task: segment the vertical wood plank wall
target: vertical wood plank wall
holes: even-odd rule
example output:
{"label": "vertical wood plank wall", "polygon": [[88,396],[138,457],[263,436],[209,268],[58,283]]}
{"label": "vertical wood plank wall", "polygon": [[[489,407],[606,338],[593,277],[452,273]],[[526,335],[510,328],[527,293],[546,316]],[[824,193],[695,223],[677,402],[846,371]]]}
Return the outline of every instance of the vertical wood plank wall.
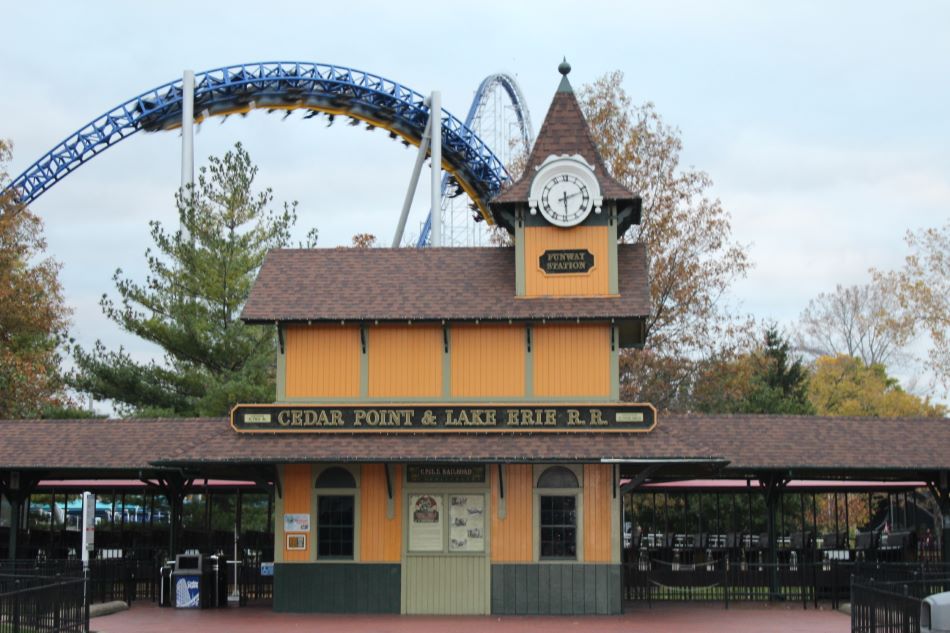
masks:
{"label": "vertical wood plank wall", "polygon": [[489,614],[491,606],[489,591],[490,577],[490,565],[487,556],[432,555],[428,556],[408,556],[404,566],[403,614]]}
{"label": "vertical wood plank wall", "polygon": [[381,464],[364,464],[361,471],[360,510],[360,557],[362,562],[399,562],[401,558],[402,530],[402,467],[397,465],[391,467],[390,475],[393,488],[393,519],[387,519],[386,513],[389,502],[386,484],[385,466]]}
{"label": "vertical wood plank wall", "polygon": [[[529,227],[524,230],[525,254],[525,296],[603,296],[609,293],[608,253],[611,246],[609,242],[609,229],[605,226],[589,226],[585,227],[575,227],[568,231],[555,227]],[[540,267],[539,260],[544,250],[563,250],[565,249],[587,249],[594,257],[594,268],[586,274],[546,274]]]}
{"label": "vertical wood plank wall", "polygon": [[361,346],[358,326],[321,326],[287,325],[284,332],[286,369],[285,393],[288,398],[355,398],[359,396],[360,382],[360,362]]}
{"label": "vertical wood plank wall", "polygon": [[610,324],[571,324],[538,325],[533,328],[534,392],[535,397],[564,397],[579,396],[609,397],[611,384],[610,366]]}
{"label": "vertical wood plank wall", "polygon": [[[311,501],[311,495],[313,487],[311,466],[307,464],[289,464],[284,466],[282,487],[283,497],[283,512],[295,514],[312,514]],[[312,541],[315,536],[315,525],[311,525],[311,532],[307,534],[307,550],[286,550],[286,534],[280,547],[284,548],[283,557],[285,562],[304,561],[310,560],[310,555],[313,545]],[[274,520],[283,523],[283,516],[277,516]]]}
{"label": "vertical wood plank wall", "polygon": [[438,398],[442,393],[443,331],[441,325],[403,325],[395,326],[385,325],[368,328],[368,395],[372,398]]}
{"label": "vertical wood plank wall", "polygon": [[459,398],[524,397],[526,341],[524,324],[485,324],[480,325],[453,325],[451,331],[451,397]]}
{"label": "vertical wood plank wall", "polygon": [[583,517],[584,527],[584,562],[612,562],[612,512],[613,496],[612,492],[613,480],[612,472],[613,466],[609,464],[585,464],[583,481],[584,499]]}
{"label": "vertical wood plank wall", "polygon": [[532,562],[534,553],[533,542],[534,531],[533,512],[533,467],[529,464],[506,464],[504,468],[504,480],[506,515],[504,519],[499,518],[500,497],[497,466],[491,466],[492,503],[491,544],[491,559],[493,563],[510,562]]}

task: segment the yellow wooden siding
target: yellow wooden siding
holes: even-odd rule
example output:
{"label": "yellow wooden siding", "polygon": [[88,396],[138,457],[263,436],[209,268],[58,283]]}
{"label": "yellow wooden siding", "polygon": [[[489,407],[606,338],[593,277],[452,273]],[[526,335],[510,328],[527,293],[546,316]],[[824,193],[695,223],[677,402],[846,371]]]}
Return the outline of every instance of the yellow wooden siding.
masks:
{"label": "yellow wooden siding", "polygon": [[[284,466],[284,475],[282,484],[283,502],[283,513],[288,514],[310,514],[312,520],[311,497],[313,487],[311,466],[307,464],[289,464]],[[306,534],[307,538],[307,550],[286,550],[286,533],[282,545],[285,549],[283,553],[284,561],[309,561],[315,526],[311,525],[311,532]],[[277,521],[283,522],[283,517],[276,517]]]}
{"label": "yellow wooden siding", "polygon": [[612,472],[613,466],[608,464],[586,464],[584,468],[584,507],[583,512],[584,534],[584,562],[612,562],[612,508],[613,498],[612,491],[613,481]]}
{"label": "yellow wooden siding", "polygon": [[534,395],[538,397],[600,397],[609,396],[611,387],[610,324],[572,324],[540,325],[533,328],[533,373]]}
{"label": "yellow wooden siding", "polygon": [[[609,294],[609,270],[608,257],[609,249],[617,246],[609,244],[610,232],[607,226],[587,226],[568,229],[553,227],[527,227],[524,232],[525,274],[525,296],[601,296]],[[594,256],[594,266],[589,272],[582,274],[546,274],[540,267],[539,260],[545,250],[572,250],[575,249],[586,249]]]}
{"label": "yellow wooden siding", "polygon": [[504,481],[506,512],[506,519],[501,519],[498,512],[500,505],[498,472],[496,467],[491,467],[492,500],[491,545],[491,560],[496,563],[515,562],[531,562],[533,558],[533,537],[534,533],[533,512],[533,468],[530,464],[504,465]]}
{"label": "yellow wooden siding", "polygon": [[507,398],[524,396],[526,335],[524,325],[490,324],[474,325],[453,325],[451,332],[451,396],[457,398]]}
{"label": "yellow wooden siding", "polygon": [[360,380],[360,358],[361,350],[359,328],[355,326],[293,326],[286,326],[284,334],[285,354],[285,393],[288,398],[355,398],[359,396]]}
{"label": "yellow wooden siding", "polygon": [[442,327],[438,325],[402,325],[394,326],[386,325],[369,328],[368,369],[368,395],[373,398],[434,398],[442,395],[442,361],[444,345]]}
{"label": "yellow wooden siding", "polygon": [[385,466],[381,464],[366,464],[362,466],[361,477],[360,502],[360,558],[362,562],[399,562],[401,557],[402,533],[402,505],[401,501],[402,477],[401,466],[393,466],[390,473],[393,490],[393,519],[387,519],[386,513],[389,502],[386,483]]}
{"label": "yellow wooden siding", "polygon": [[404,614],[418,614],[459,615],[465,614],[486,615],[490,612],[490,596],[489,591],[490,565],[486,556],[437,555],[433,556],[408,556],[404,568],[404,579],[402,597]]}

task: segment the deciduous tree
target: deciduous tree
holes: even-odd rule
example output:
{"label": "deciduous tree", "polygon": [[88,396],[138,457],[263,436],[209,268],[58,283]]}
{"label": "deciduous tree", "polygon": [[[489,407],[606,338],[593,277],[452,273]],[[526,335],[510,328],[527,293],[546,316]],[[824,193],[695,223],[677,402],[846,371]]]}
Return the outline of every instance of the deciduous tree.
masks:
{"label": "deciduous tree", "polygon": [[943,417],[946,413],[946,407],[931,403],[928,398],[920,398],[903,390],[896,379],[889,377],[883,364],[866,365],[860,358],[843,355],[818,357],[814,372],[809,382],[808,396],[818,415],[839,416],[859,416],[889,418],[902,417]]}
{"label": "deciduous tree", "polygon": [[75,387],[100,399],[113,399],[121,413],[144,415],[223,415],[238,401],[265,402],[274,399],[275,339],[273,329],[245,325],[238,317],[268,249],[287,245],[291,228],[296,219],[295,204],[284,204],[282,210],[273,210],[271,189],[256,192],[253,185],[258,170],[240,144],[220,158],[211,157],[208,166],[200,168],[195,189],[183,189],[176,197],[181,229],[169,231],[158,222],[149,223],[156,251],[145,251],[149,274],[144,283],[127,279],[119,269],[114,276],[119,303],[104,295],[101,302],[104,313],[122,329],[160,347],[165,353],[164,362],[137,363],[124,349],[109,350],[98,340],[92,350],[74,349],[77,370],[72,378]]}
{"label": "deciduous tree", "polygon": [[905,241],[911,253],[905,258],[904,266],[898,271],[890,273],[874,271],[875,279],[894,285],[900,303],[929,335],[931,345],[928,354],[928,364],[938,382],[943,385],[944,395],[950,392],[950,221],[942,227],[906,233]]}
{"label": "deciduous tree", "polygon": [[736,322],[723,300],[733,281],[744,276],[751,265],[745,246],[732,240],[730,215],[709,191],[713,182],[706,172],[681,166],[682,141],[678,130],[664,123],[651,102],[635,105],[622,87],[623,74],[617,70],[582,88],[578,97],[596,144],[613,176],[643,199],[642,223],[630,229],[622,240],[645,244],[649,260],[652,312],[646,322],[646,351],[624,353],[624,398],[651,401],[663,408],[677,407],[679,388],[672,389],[650,377],[672,373],[676,383],[686,385],[693,379],[696,366],[693,360],[715,356],[722,341],[729,341],[744,324]]}
{"label": "deciduous tree", "polygon": [[914,317],[901,306],[892,279],[880,278],[868,284],[845,287],[839,285],[833,293],[822,293],[810,301],[800,318],[795,342],[799,349],[816,357],[844,355],[859,358],[866,365],[887,364],[904,359],[904,348],[914,335]]}
{"label": "deciduous tree", "polygon": [[65,304],[58,276],[60,264],[44,255],[46,244],[42,232],[42,221],[28,209],[19,205],[12,190],[6,190],[10,182],[6,166],[12,155],[11,143],[0,138],[0,418],[42,417],[71,404],[65,390],[60,368],[61,357],[59,350],[69,323],[70,311]]}

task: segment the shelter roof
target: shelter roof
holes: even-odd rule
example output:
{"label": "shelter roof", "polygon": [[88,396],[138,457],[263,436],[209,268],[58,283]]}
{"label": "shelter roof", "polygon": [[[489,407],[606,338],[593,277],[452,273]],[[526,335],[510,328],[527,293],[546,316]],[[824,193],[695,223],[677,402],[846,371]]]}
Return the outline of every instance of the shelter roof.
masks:
{"label": "shelter roof", "polygon": [[153,467],[222,466],[300,462],[378,461],[585,462],[608,460],[636,463],[684,460],[728,462],[724,474],[741,475],[773,471],[856,476],[865,473],[906,478],[950,468],[950,419],[878,419],[740,415],[732,416],[662,415],[652,433],[486,433],[241,434],[234,431],[226,418],[178,419],[0,421],[0,470],[15,469],[63,472],[148,469]]}
{"label": "shelter roof", "polygon": [[60,420],[0,420],[0,469],[60,471],[147,471],[155,469],[154,462],[168,459],[197,442],[219,421],[203,418],[179,419],[95,419]]}
{"label": "shelter roof", "polygon": [[628,319],[646,316],[651,313],[645,248],[638,244],[618,246],[619,295],[606,297],[534,298],[516,297],[514,248],[279,249],[268,252],[241,317],[247,322],[370,320],[453,320]]}

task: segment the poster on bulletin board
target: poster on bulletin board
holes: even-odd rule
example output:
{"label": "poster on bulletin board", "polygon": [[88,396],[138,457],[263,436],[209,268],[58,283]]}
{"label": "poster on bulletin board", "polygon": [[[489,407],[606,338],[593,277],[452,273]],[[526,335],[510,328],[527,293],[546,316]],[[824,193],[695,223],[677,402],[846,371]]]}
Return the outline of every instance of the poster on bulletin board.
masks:
{"label": "poster on bulletin board", "polygon": [[443,516],[444,512],[442,495],[430,494],[409,495],[409,511],[410,515],[409,528],[409,550],[416,552],[443,552]]}
{"label": "poster on bulletin board", "polygon": [[485,526],[484,517],[485,497],[481,494],[449,495],[449,552],[485,552]]}

